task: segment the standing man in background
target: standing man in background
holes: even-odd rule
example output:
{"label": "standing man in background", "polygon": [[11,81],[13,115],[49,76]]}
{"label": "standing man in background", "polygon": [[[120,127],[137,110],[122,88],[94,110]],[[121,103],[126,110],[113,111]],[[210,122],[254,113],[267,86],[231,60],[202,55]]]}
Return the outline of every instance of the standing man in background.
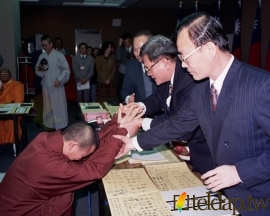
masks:
{"label": "standing man in background", "polygon": [[121,96],[121,94],[120,94],[122,86],[124,81],[125,73],[125,67],[128,62],[132,61],[135,57],[133,53],[132,41],[132,37],[130,33],[128,32],[124,32],[119,40],[119,44],[116,50],[116,60],[118,63],[118,70],[117,77],[118,75],[117,84],[117,94],[120,100]]}
{"label": "standing man in background", "polygon": [[[80,43],[78,49],[79,47],[79,53],[75,56],[73,57],[72,62],[72,66],[74,74],[76,80],[77,94],[77,102],[90,102],[90,80],[94,73],[94,58],[91,56],[86,54],[87,52],[87,44],[85,43]],[[80,89],[81,86],[85,86],[85,89],[81,90]],[[84,99],[83,101],[82,96],[83,94]]]}
{"label": "standing man in background", "polygon": [[56,37],[54,41],[55,46],[55,50],[57,50],[59,52],[63,53],[63,55],[67,55],[70,56],[71,54],[67,49],[63,47],[63,39],[60,37]]}
{"label": "standing man in background", "polygon": [[1,55],[0,53],[0,67],[3,65],[4,61],[2,56]]}
{"label": "standing man in background", "polygon": [[42,77],[43,108],[43,123],[46,127],[58,130],[64,128],[68,125],[68,121],[67,104],[65,91],[64,84],[68,82],[70,75],[70,70],[68,64],[64,55],[60,52],[56,51],[53,47],[53,43],[51,37],[47,35],[43,35],[41,38],[42,48],[46,51],[40,55],[36,67],[36,75]]}
{"label": "standing man in background", "polygon": [[139,55],[140,51],[141,48],[152,35],[153,34],[149,31],[147,30],[143,30],[136,33],[133,39],[133,52],[136,59],[130,62],[128,62],[125,68],[125,76],[123,85],[121,91],[121,96],[122,98],[127,104],[131,102],[139,102],[143,100],[147,97],[151,95],[157,89],[157,85],[155,84],[154,80],[145,73],[144,67],[142,63],[142,59]]}

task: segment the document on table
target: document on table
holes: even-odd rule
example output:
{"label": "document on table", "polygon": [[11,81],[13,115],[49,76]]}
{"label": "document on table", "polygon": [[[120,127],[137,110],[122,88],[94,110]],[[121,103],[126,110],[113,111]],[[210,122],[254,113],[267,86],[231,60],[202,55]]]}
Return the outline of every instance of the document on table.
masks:
{"label": "document on table", "polygon": [[149,150],[140,152],[134,151],[131,152],[131,156],[129,160],[129,161],[131,164],[136,163],[142,163],[153,162],[157,162],[168,161],[162,154],[157,151],[158,150],[152,149],[154,150]]}
{"label": "document on table", "polygon": [[22,107],[18,107],[15,112],[16,113],[25,113],[25,112],[27,108]]}
{"label": "document on table", "polygon": [[153,183],[143,168],[137,168],[135,169],[120,169],[112,170],[102,179],[106,193],[109,203],[111,214],[113,216],[125,215],[134,216],[142,215],[153,216],[173,216],[168,206],[155,185]]}
{"label": "document on table", "polygon": [[172,163],[170,164],[146,165],[145,166],[148,173],[150,177],[159,190],[162,191],[176,190],[177,189],[195,187],[199,186],[203,186],[203,184],[188,168],[186,164],[187,163]]}
{"label": "document on table", "polygon": [[172,212],[169,209],[165,201],[160,194],[160,192],[147,192],[149,193],[139,194],[135,196],[128,196],[120,197],[108,198],[109,202],[110,210],[112,216],[126,215],[127,216],[137,216],[141,215],[154,216],[172,216]]}
{"label": "document on table", "polygon": [[120,106],[112,106],[110,105],[106,102],[104,102],[104,104],[106,108],[109,112],[112,117],[116,112],[117,114],[119,107]]}
{"label": "document on table", "polygon": [[[142,161],[140,162],[144,165],[156,165],[157,161],[160,164],[177,163],[181,162],[177,157],[177,156],[173,154],[172,150],[168,149],[165,145],[161,145],[159,146],[154,148],[154,151],[159,153],[160,154],[161,154],[164,159],[163,160],[155,161],[149,161],[151,160],[146,161]],[[129,163],[133,163],[132,161]]]}
{"label": "document on table", "polygon": [[0,104],[0,111],[12,111],[14,108],[19,106],[21,104],[13,103],[11,104]]}
{"label": "document on table", "polygon": [[157,187],[156,187],[147,174],[143,168],[138,168],[134,169],[114,169],[109,172],[102,180],[105,188],[107,197],[112,197],[128,195],[132,195],[145,192],[154,191],[158,191]]}
{"label": "document on table", "polygon": [[77,83],[77,90],[83,90],[90,89],[90,85],[88,80],[85,84],[83,84],[80,82]]}

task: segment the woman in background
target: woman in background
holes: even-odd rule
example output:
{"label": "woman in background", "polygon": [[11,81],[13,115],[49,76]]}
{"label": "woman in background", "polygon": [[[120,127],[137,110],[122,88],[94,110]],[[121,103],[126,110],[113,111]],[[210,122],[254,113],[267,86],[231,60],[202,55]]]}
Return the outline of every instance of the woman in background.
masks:
{"label": "woman in background", "polygon": [[110,42],[104,42],[102,46],[101,51],[101,55],[97,57],[96,57],[95,61],[97,72],[97,102],[105,102],[110,98],[115,98],[116,96],[116,90],[115,85],[113,81],[116,69],[116,64],[115,57],[114,55],[110,55],[111,53],[111,48],[112,46]]}

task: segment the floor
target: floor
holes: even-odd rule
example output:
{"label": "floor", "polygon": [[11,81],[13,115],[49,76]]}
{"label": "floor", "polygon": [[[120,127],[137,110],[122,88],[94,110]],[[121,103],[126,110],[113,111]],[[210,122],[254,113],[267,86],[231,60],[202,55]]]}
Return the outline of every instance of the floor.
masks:
{"label": "floor", "polygon": [[[74,210],[74,216],[99,216],[98,201],[97,185],[94,184],[87,187],[77,191],[75,191]],[[6,172],[11,164],[15,159],[13,153],[13,149],[12,145],[6,145],[4,146],[0,146],[0,173]],[[33,122],[33,117],[28,117],[26,121],[28,141],[30,142],[37,134],[44,131],[42,127]],[[81,121],[76,117],[79,112],[79,108],[77,103],[72,102],[68,102],[68,111],[69,125],[79,121]],[[89,211],[88,198],[88,193],[89,189],[91,192],[91,205],[92,215]]]}

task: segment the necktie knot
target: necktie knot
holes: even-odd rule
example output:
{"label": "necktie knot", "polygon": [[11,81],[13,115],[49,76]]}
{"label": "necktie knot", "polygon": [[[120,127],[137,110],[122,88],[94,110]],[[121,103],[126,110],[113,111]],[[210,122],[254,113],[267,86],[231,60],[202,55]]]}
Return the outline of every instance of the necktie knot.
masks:
{"label": "necktie knot", "polygon": [[214,83],[212,83],[211,86],[211,92],[212,106],[214,112],[216,109],[218,97],[217,91],[214,86]]}

